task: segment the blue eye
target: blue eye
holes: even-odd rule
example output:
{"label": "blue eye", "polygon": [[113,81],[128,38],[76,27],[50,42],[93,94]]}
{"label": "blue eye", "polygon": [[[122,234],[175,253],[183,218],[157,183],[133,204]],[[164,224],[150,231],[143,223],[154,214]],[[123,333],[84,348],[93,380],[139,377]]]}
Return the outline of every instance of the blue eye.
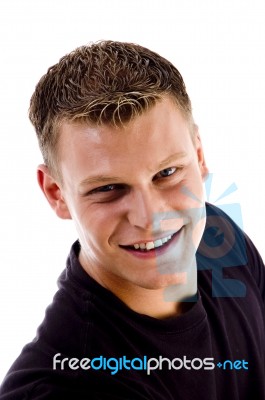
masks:
{"label": "blue eye", "polygon": [[156,178],[163,178],[168,177],[175,173],[177,169],[176,167],[169,167],[171,168],[167,168],[160,171],[156,176]]}

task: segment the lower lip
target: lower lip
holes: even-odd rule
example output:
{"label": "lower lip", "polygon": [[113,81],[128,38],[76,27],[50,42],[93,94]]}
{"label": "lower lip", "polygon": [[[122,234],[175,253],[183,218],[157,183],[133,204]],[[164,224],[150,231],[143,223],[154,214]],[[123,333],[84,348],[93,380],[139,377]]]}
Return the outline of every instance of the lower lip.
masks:
{"label": "lower lip", "polygon": [[168,251],[170,247],[176,244],[183,229],[183,227],[175,234],[174,234],[172,238],[165,244],[161,246],[151,250],[147,251],[142,251],[136,250],[129,248],[121,248],[124,250],[128,253],[138,258],[143,259],[147,259],[154,258],[158,257]]}

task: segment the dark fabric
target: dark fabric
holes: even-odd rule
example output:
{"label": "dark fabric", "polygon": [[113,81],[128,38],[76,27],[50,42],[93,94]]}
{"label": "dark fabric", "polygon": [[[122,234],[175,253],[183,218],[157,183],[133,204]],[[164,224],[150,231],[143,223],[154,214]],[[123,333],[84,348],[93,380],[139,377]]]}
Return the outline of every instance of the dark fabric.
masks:
{"label": "dark fabric", "polygon": [[[59,287],[33,342],[26,346],[7,374],[0,391],[0,400],[49,399],[68,399],[81,400],[85,399],[162,400],[254,400],[265,400],[265,333],[264,310],[265,289],[264,266],[259,254],[250,240],[227,215],[217,208],[207,204],[207,225],[197,254],[198,274],[198,299],[191,303],[189,310],[182,315],[164,320],[159,320],[136,313],[130,309],[109,291],[102,287],[85,273],[78,261],[79,243],[73,244],[67,265],[58,282]],[[92,358],[103,356],[107,359],[111,357],[119,358],[126,355],[127,359],[161,357],[172,359],[185,357],[189,360],[214,358],[215,368],[210,370],[200,369],[167,369],[167,360],[163,364],[163,369],[151,371],[149,376],[145,370],[123,369],[112,375],[110,370],[77,369],[73,370],[65,365],[65,369],[53,369],[53,356],[61,352],[60,358]],[[225,360],[238,361],[242,369],[231,369],[228,363],[225,368],[216,366],[219,362],[223,364]],[[246,361],[248,369],[242,368],[242,360]],[[193,365],[199,366],[198,360]]]}

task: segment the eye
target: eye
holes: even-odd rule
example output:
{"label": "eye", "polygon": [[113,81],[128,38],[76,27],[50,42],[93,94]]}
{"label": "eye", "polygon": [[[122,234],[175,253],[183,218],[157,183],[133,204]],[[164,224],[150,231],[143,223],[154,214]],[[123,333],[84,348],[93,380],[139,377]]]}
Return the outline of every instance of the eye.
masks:
{"label": "eye", "polygon": [[174,174],[177,170],[177,168],[175,167],[170,167],[165,169],[164,169],[159,172],[155,175],[154,179],[165,178],[170,176]]}
{"label": "eye", "polygon": [[112,191],[116,189],[118,185],[110,184],[111,185],[107,185],[99,187],[91,191],[93,192],[90,193],[103,193]]}
{"label": "eye", "polygon": [[105,203],[113,201],[118,199],[127,193],[127,189],[126,185],[120,184],[109,184],[107,185],[101,186],[96,188],[85,194],[85,197],[90,197],[94,201],[98,203]]}

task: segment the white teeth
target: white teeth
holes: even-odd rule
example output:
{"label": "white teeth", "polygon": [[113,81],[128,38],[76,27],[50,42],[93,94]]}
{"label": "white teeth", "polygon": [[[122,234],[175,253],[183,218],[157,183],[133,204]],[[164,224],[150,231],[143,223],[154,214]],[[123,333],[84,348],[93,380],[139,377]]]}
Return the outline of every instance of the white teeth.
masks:
{"label": "white teeth", "polygon": [[155,246],[154,242],[150,242],[146,243],[146,250],[150,250],[154,248],[155,248]]}
{"label": "white teeth", "polygon": [[153,241],[145,243],[135,244],[133,245],[136,250],[140,249],[142,250],[146,250],[148,251],[152,249],[157,248],[161,246],[167,242],[172,238],[172,235],[167,236],[169,237],[162,238],[157,240],[153,242]]}
{"label": "white teeth", "polygon": [[162,243],[162,239],[159,239],[154,242],[154,247],[158,247],[162,246],[163,242]]}

